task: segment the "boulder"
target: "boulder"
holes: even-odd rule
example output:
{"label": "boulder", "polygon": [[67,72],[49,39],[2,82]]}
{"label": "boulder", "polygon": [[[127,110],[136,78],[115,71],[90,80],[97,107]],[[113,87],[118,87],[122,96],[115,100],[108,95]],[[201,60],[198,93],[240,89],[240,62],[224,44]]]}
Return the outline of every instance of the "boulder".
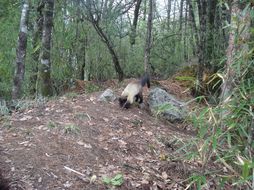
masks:
{"label": "boulder", "polygon": [[148,101],[149,107],[151,111],[154,115],[158,116],[161,118],[171,122],[181,122],[186,118],[187,114],[187,109],[184,102],[182,102],[178,100],[172,95],[168,93],[164,90],[160,88],[155,88],[150,91],[150,92],[148,96]]}
{"label": "boulder", "polygon": [[100,96],[98,99],[98,101],[112,102],[117,98],[114,93],[111,89],[106,89]]}

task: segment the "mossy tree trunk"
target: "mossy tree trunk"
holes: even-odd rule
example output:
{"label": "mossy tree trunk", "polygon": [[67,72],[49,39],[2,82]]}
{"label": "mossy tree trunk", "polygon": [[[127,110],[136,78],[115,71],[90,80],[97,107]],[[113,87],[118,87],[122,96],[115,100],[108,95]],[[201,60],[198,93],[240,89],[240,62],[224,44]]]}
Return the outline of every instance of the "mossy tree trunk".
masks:
{"label": "mossy tree trunk", "polygon": [[40,59],[39,71],[37,87],[38,94],[44,97],[51,96],[53,95],[53,91],[51,77],[51,62],[50,58],[51,44],[52,33],[53,21],[54,1],[55,0],[45,0],[45,7],[43,11],[43,28],[42,41],[42,45]]}
{"label": "mossy tree trunk", "polygon": [[16,51],[16,66],[15,70],[14,77],[12,92],[12,99],[16,99],[20,98],[22,93],[21,94],[22,88],[22,83],[24,79],[25,69],[25,61],[27,45],[28,22],[29,14],[29,1],[27,0],[25,0],[23,4],[21,15],[20,24],[20,28],[18,40],[18,43]]}
{"label": "mossy tree trunk", "polygon": [[153,0],[149,0],[149,10],[147,23],[147,27],[146,38],[145,45],[144,62],[144,69],[146,73],[150,73],[151,64],[150,61],[150,54],[152,46],[152,34],[153,18],[153,8],[154,4]]}
{"label": "mossy tree trunk", "polygon": [[137,0],[134,11],[134,14],[133,23],[131,27],[130,42],[131,45],[133,46],[135,43],[136,35],[136,31],[138,20],[140,7],[142,0]]}
{"label": "mossy tree trunk", "polygon": [[36,84],[38,73],[38,64],[40,60],[39,59],[41,48],[42,31],[43,25],[43,13],[44,3],[42,0],[38,1],[38,2],[36,14],[36,19],[34,23],[33,33],[32,42],[33,49],[32,58],[32,72],[30,76],[30,94],[35,95],[36,93]]}
{"label": "mossy tree trunk", "polygon": [[198,44],[198,60],[197,79],[196,91],[195,95],[197,96],[200,95],[201,89],[203,85],[203,76],[204,72],[206,69],[208,62],[206,55],[207,55],[206,50],[206,46],[207,40],[206,42],[207,22],[207,0],[198,0],[197,3],[198,3],[198,7],[200,27],[200,36]]}
{"label": "mossy tree trunk", "polygon": [[229,34],[229,38],[228,47],[226,51],[227,61],[226,60],[225,71],[226,69],[225,79],[223,82],[222,88],[221,101],[224,105],[225,104],[229,101],[234,89],[236,85],[235,82],[238,81],[237,70],[237,69],[234,65],[234,63],[238,60],[237,55],[242,54],[240,55],[248,54],[248,44],[245,42],[248,42],[250,38],[250,25],[251,21],[250,17],[250,13],[247,12],[243,14],[243,9],[245,8],[245,4],[244,2],[242,3],[236,0],[232,1],[231,16],[231,29]]}

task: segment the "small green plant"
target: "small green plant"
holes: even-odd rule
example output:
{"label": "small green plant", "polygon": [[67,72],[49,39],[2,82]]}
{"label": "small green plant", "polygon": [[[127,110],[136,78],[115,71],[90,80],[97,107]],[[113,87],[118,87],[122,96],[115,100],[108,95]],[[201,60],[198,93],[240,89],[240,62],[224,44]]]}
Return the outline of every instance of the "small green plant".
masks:
{"label": "small green plant", "polygon": [[108,185],[116,186],[120,186],[122,185],[124,181],[123,176],[122,174],[118,174],[112,178],[106,177],[103,178],[103,182]]}
{"label": "small green plant", "polygon": [[50,129],[56,128],[57,126],[57,124],[51,121],[50,120],[47,124],[47,127]]}
{"label": "small green plant", "polygon": [[48,100],[48,98],[47,97],[43,97],[39,95],[40,96],[36,97],[35,102],[37,106],[41,107],[45,106]]}
{"label": "small green plant", "polygon": [[7,106],[5,101],[0,101],[0,115],[8,115],[9,114],[9,110]]}
{"label": "small green plant", "polygon": [[10,122],[11,121],[7,121],[3,123],[2,126],[3,128],[10,129],[12,126]]}
{"label": "small green plant", "polygon": [[14,110],[25,110],[32,107],[33,106],[33,102],[28,100],[13,100],[12,102],[12,106],[16,109]]}
{"label": "small green plant", "polygon": [[100,90],[100,87],[97,85],[91,83],[87,83],[85,86],[85,90],[88,94],[89,93],[95,92]]}
{"label": "small green plant", "polygon": [[79,95],[75,92],[69,92],[65,94],[66,97],[71,99],[74,98],[75,98]]}
{"label": "small green plant", "polygon": [[195,77],[189,76],[176,76],[175,79],[181,81],[189,81],[194,82],[195,81]]}
{"label": "small green plant", "polygon": [[80,112],[82,113],[75,113],[74,117],[81,120],[91,120],[91,117],[86,113],[84,113]]}
{"label": "small green plant", "polygon": [[66,126],[65,126],[64,130],[66,134],[69,133],[76,133],[76,135],[79,131],[80,133],[80,130],[78,126],[71,124]]}

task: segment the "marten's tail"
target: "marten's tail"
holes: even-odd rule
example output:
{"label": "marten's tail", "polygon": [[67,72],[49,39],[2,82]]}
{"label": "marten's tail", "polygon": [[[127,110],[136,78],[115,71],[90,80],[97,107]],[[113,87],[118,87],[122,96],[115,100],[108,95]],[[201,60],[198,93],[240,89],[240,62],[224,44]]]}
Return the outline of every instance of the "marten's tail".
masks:
{"label": "marten's tail", "polygon": [[140,81],[143,88],[147,83],[147,87],[150,88],[150,78],[149,74],[146,73],[141,79]]}

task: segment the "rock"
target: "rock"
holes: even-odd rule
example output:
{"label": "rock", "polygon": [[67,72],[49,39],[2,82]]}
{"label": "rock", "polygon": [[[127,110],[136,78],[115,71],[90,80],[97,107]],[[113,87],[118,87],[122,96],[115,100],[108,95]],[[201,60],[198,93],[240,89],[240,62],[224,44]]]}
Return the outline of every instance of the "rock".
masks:
{"label": "rock", "polygon": [[185,108],[185,103],[182,102],[178,100],[172,95],[169,94],[164,90],[160,88],[155,88],[151,90],[148,96],[148,101],[149,107],[154,115],[158,115],[162,118],[167,120],[171,122],[180,122],[184,120],[187,115],[186,106]]}
{"label": "rock", "polygon": [[113,102],[116,98],[116,97],[111,89],[106,89],[100,96],[98,100],[100,101]]}

